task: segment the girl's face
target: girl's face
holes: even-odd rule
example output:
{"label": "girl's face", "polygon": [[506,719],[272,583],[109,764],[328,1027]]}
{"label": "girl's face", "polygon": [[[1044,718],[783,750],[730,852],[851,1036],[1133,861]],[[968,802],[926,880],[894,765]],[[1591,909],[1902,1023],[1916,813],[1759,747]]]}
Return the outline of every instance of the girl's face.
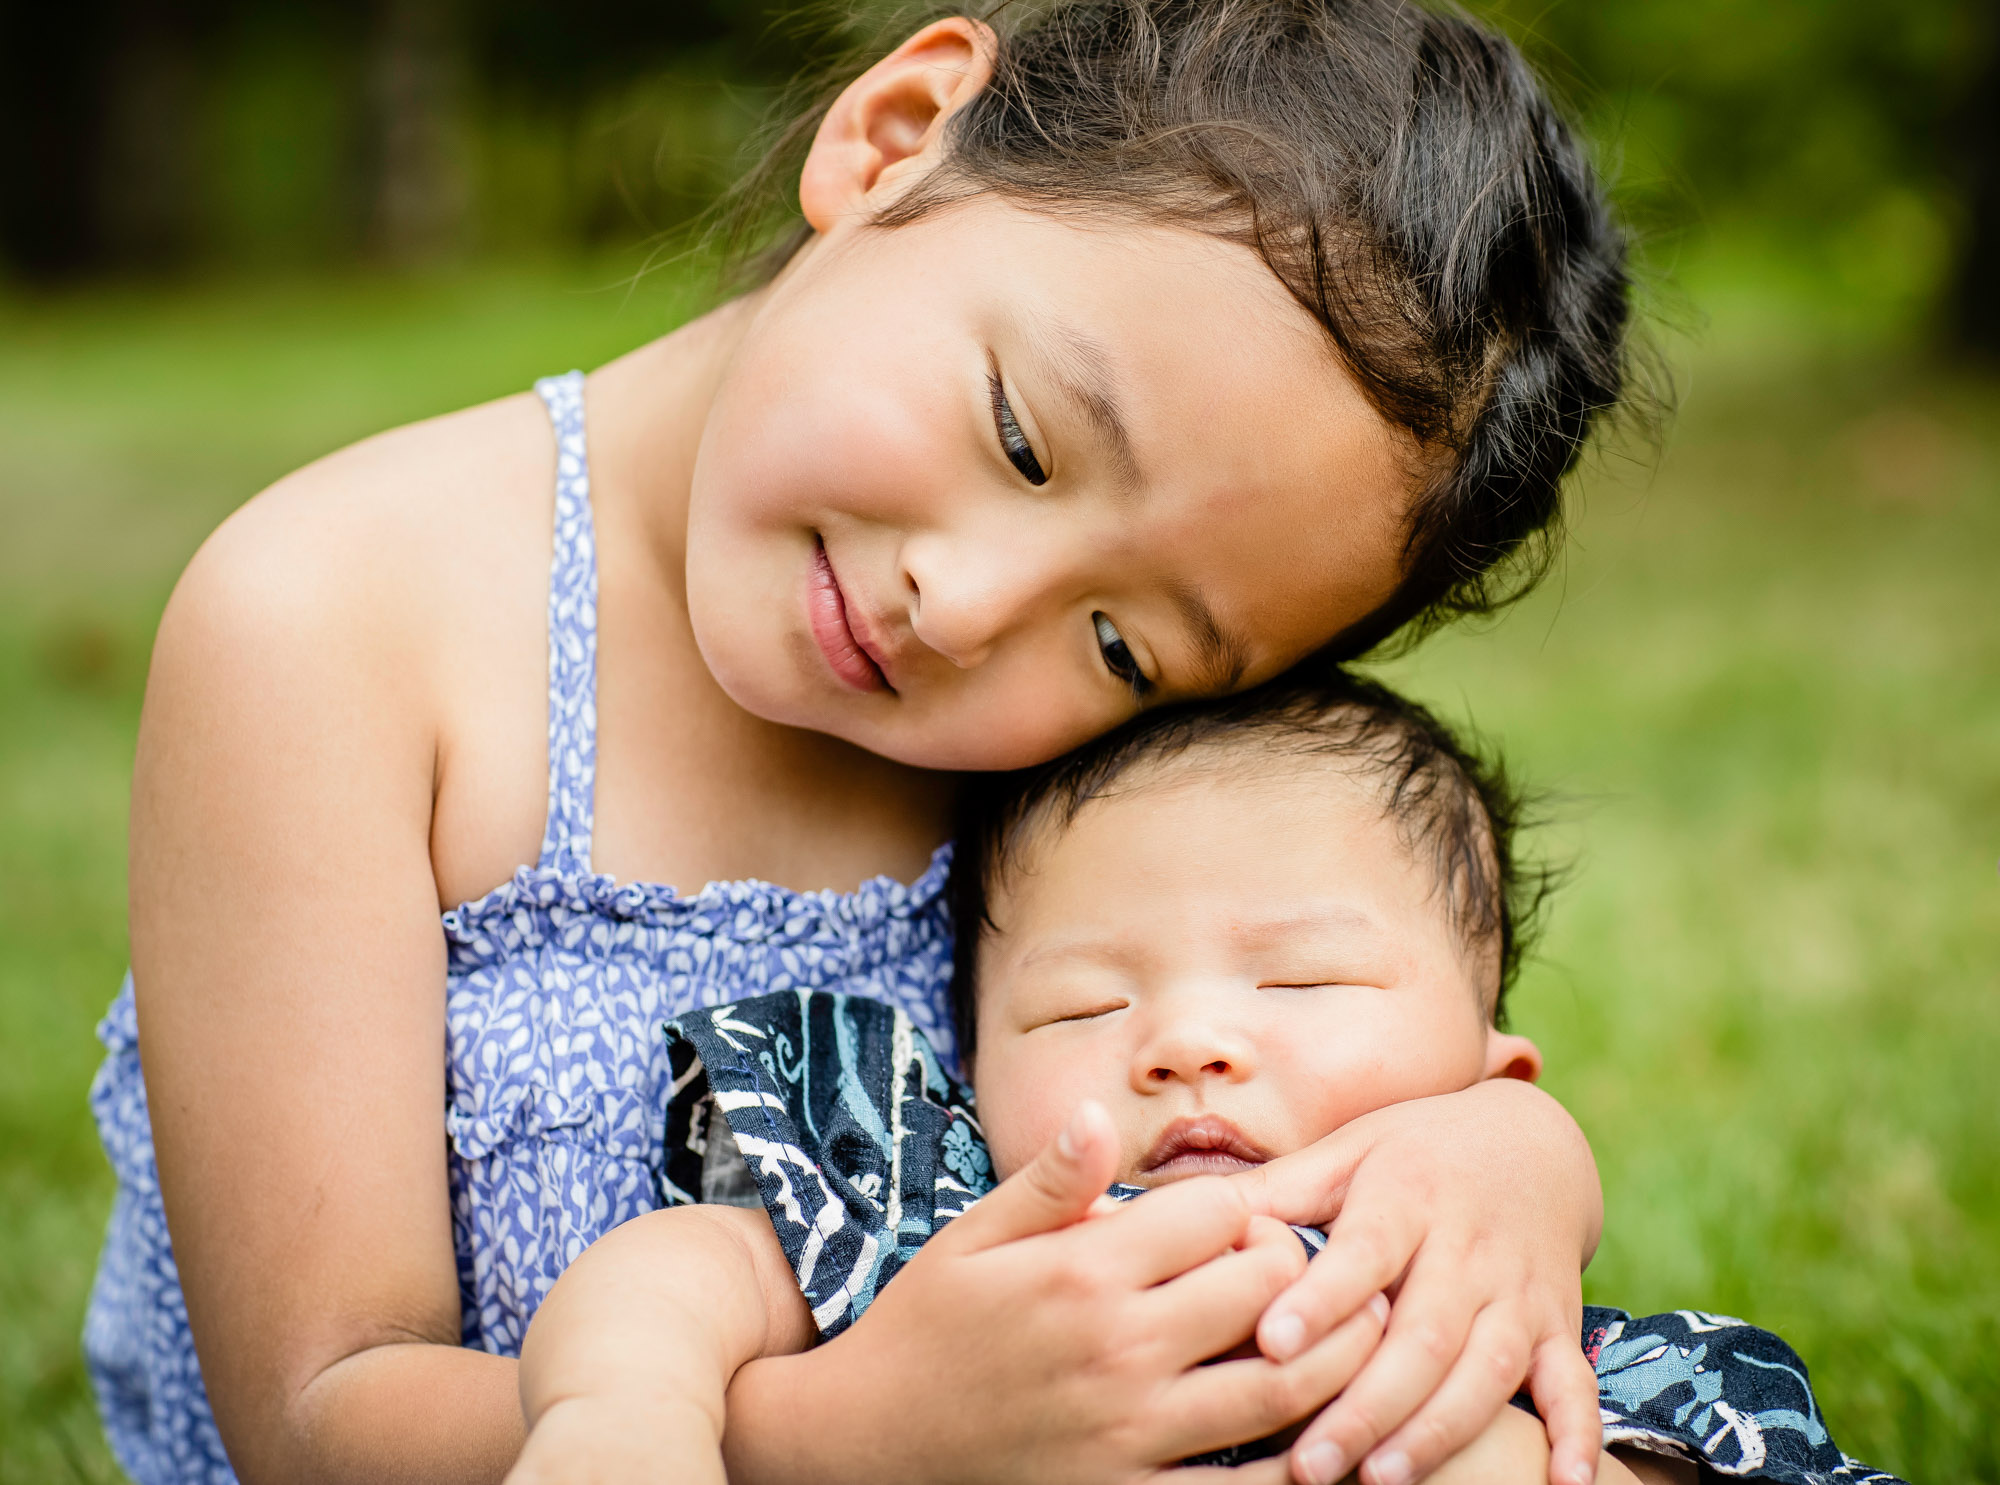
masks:
{"label": "girl's face", "polygon": [[1406,439],[1368,404],[1315,325],[1250,250],[1200,234],[1143,223],[1059,217],[980,197],[894,229],[836,222],[760,297],[715,395],[694,467],[687,540],[687,588],[694,632],[713,675],[739,705],[772,721],[824,731],[910,765],[951,769],[1006,769],[1051,758],[1155,702],[1235,690],[1281,671],[1381,604],[1397,585],[1413,458]]}
{"label": "girl's face", "polygon": [[1050,826],[992,902],[996,927],[981,944],[975,1092],[997,1172],[1004,1177],[1032,1160],[1087,1097],[1105,1106],[1121,1136],[1120,1180],[1149,1187],[1199,1174],[1227,1174],[1302,1148],[1361,1115],[1397,1102],[1463,1089],[1486,1076],[1538,1076],[1541,1058],[1531,1042],[1491,1027],[1481,986],[1492,967],[1474,962],[1450,922],[1430,871],[1413,859],[1375,793],[1331,761],[1275,758],[1261,775],[1223,773],[1198,755],[1164,775],[1121,781],[1122,793],[1088,804],[1068,828]]}

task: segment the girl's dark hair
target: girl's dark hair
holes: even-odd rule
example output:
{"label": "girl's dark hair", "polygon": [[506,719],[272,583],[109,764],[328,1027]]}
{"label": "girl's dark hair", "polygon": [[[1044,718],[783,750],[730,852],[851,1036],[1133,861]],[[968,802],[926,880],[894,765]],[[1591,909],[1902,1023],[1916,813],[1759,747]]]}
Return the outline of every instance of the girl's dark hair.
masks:
{"label": "girl's dark hair", "polygon": [[1332,759],[1375,787],[1382,807],[1419,863],[1431,868],[1444,911],[1470,950],[1492,958],[1493,1022],[1505,1027],[1505,1000],[1556,877],[1547,867],[1521,863],[1515,849],[1525,803],[1498,758],[1483,759],[1425,707],[1332,665],[1308,663],[1277,679],[1231,697],[1153,711],[1051,763],[1008,774],[970,774],[963,783],[949,887],[955,930],[952,1002],[961,1058],[975,1053],[979,947],[984,934],[997,928],[990,902],[1009,872],[1032,868],[1027,856],[1073,822],[1088,803],[1115,795],[1117,782],[1138,767],[1175,760],[1195,750],[1214,750],[1229,768],[1254,772],[1286,767],[1288,758]]}
{"label": "girl's dark hair", "polygon": [[[1403,582],[1384,605],[1331,642],[1335,659],[1360,654],[1410,624],[1416,634],[1455,615],[1490,612],[1524,593],[1545,571],[1560,531],[1561,489],[1598,414],[1619,404],[1628,381],[1626,244],[1585,150],[1511,42],[1454,8],[1411,0],[1062,0],[1034,7],[1003,3],[987,15],[999,38],[991,84],[949,119],[939,165],[876,219],[891,227],[984,192],[1048,212],[1107,211],[1195,228],[1252,247],[1324,330],[1377,409],[1419,441],[1423,474],[1406,522]],[[739,194],[731,237],[740,244],[778,190],[787,191],[833,91],[789,125]],[[769,272],[811,234],[797,227],[763,259]]]}

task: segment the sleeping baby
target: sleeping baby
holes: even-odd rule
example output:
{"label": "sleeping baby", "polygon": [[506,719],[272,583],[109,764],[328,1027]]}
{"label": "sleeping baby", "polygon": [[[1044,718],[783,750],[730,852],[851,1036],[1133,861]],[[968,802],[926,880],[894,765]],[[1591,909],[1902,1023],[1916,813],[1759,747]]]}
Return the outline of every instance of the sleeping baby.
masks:
{"label": "sleeping baby", "polygon": [[[667,1204],[595,1244],[559,1279],[528,1333],[520,1372],[530,1435],[512,1483],[723,1480],[724,1399],[734,1372],[754,1359],[800,1351],[850,1326],[913,1257],[996,1185],[1043,1159],[1098,1161],[1108,1190],[1088,1220],[1117,1222],[1126,1201],[1186,1202],[1184,1183],[1221,1180],[1307,1146],[1373,1109],[1542,1069],[1535,1045],[1505,1030],[1504,1003],[1537,879],[1512,860],[1516,805],[1501,779],[1426,711],[1375,685],[1333,671],[1296,675],[1223,702],[1150,714],[1078,753],[1026,774],[972,782],[953,870],[960,943],[955,1000],[969,1089],[903,1015],[878,1002],[826,993],[769,995],[682,1017],[667,1028],[676,1077],[665,1119]],[[1789,1482],[1890,1481],[1841,1455],[1821,1422],[1801,1362],[1776,1336],[1698,1310],[1645,1319],[1588,1307],[1579,1344],[1597,1371],[1607,1440],[1599,1480],[1693,1481],[1704,1471]],[[1160,1254],[1162,1281],[1282,1290],[1324,1241],[1323,1234],[1251,1217],[1236,1247],[1203,1265]],[[1515,1406],[1432,1479],[1534,1485],[1547,1477],[1547,1441],[1533,1412]],[[1351,1374],[1379,1339],[1391,1300],[1380,1296],[1292,1365],[1337,1379]],[[1264,1436],[1189,1464],[1242,1465],[1235,1478],[1285,1479],[1286,1418],[1270,1418]],[[1245,1334],[1217,1333],[1209,1379],[1222,1386],[1231,1367],[1270,1367]]]}

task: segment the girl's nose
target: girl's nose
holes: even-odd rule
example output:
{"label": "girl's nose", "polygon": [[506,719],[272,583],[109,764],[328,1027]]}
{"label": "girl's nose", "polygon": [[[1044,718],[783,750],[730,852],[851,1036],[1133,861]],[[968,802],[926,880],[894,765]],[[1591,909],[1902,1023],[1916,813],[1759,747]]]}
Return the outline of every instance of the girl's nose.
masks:
{"label": "girl's nose", "polygon": [[1252,1039],[1211,1015],[1197,1014],[1162,1019],[1137,1049],[1131,1068],[1134,1091],[1150,1092],[1178,1082],[1196,1086],[1212,1078],[1233,1083],[1246,1081],[1256,1075],[1257,1061]]}
{"label": "girl's nose", "polygon": [[962,669],[982,664],[1001,640],[1057,607],[1064,560],[1052,535],[1018,528],[1014,531],[911,536],[902,550],[903,577],[908,591],[912,628],[918,640]]}

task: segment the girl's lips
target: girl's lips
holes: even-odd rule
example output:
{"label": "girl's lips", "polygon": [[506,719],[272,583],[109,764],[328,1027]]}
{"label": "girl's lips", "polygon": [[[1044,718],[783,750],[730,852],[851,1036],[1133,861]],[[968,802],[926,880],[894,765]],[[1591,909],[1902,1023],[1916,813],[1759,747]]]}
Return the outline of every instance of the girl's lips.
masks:
{"label": "girl's lips", "polygon": [[834,674],[847,685],[861,692],[891,690],[882,671],[861,644],[850,623],[845,598],[822,543],[816,542],[809,582],[807,600],[808,615],[814,639]]}
{"label": "girl's lips", "polygon": [[1182,1118],[1167,1126],[1140,1164],[1139,1172],[1151,1182],[1169,1181],[1203,1174],[1229,1174],[1266,1163],[1270,1156],[1227,1120],[1213,1114],[1194,1118]]}

